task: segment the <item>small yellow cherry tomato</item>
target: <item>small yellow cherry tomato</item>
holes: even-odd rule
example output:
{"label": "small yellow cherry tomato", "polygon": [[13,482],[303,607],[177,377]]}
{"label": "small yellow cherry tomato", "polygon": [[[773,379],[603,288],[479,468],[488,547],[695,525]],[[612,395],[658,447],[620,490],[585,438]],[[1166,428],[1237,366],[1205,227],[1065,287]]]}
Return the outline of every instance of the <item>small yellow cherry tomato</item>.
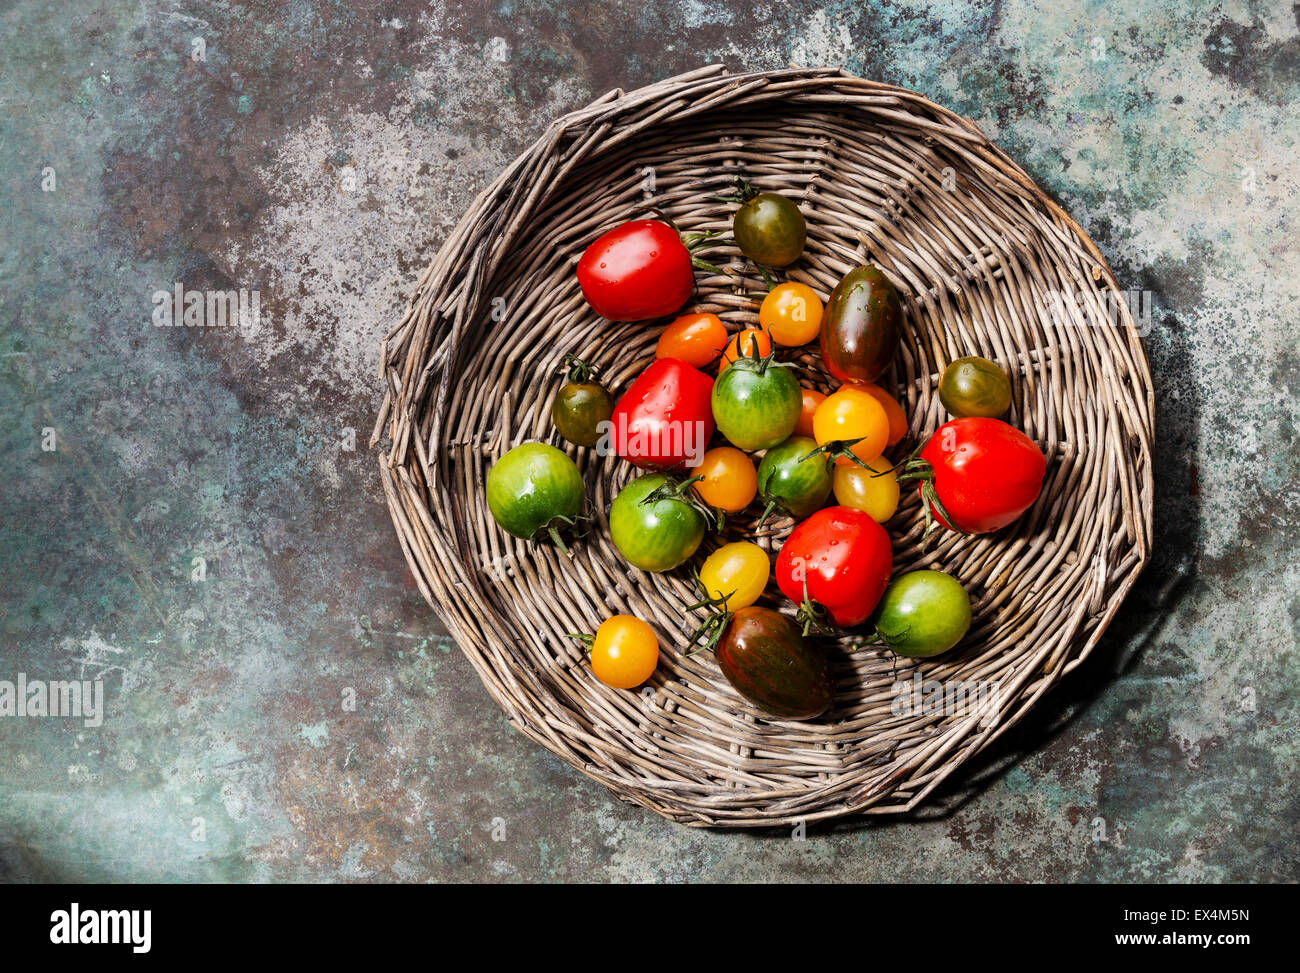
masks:
{"label": "small yellow cherry tomato", "polygon": [[863,384],[861,387],[872,395],[884,408],[889,424],[889,436],[887,445],[892,447],[906,435],[909,427],[907,417],[898,401],[883,388],[875,384]]}
{"label": "small yellow cherry tomato", "polygon": [[757,493],[757,475],[753,461],[747,454],[733,447],[726,446],[713,448],[705,453],[700,464],[691,471],[692,475],[701,475],[705,478],[693,484],[695,491],[705,503],[729,513],[739,512],[751,503]]}
{"label": "small yellow cherry tomato", "polygon": [[755,347],[757,347],[759,357],[765,357],[771,353],[772,343],[772,337],[765,329],[748,328],[739,332],[731,339],[726,348],[719,366],[719,373],[741,357],[753,357]]}
{"label": "small yellow cherry tomato", "polygon": [[790,347],[802,346],[818,338],[823,314],[823,305],[816,292],[806,284],[795,282],[786,282],[774,286],[761,303],[759,314],[760,325],[771,333],[773,340],[779,345]]}
{"label": "small yellow cherry tomato", "polygon": [[[842,443],[845,449],[863,461],[873,460],[881,455],[888,444],[890,425],[884,408],[873,395],[859,386],[845,385],[829,396],[818,406],[814,415],[814,437],[820,447],[832,442]],[[852,464],[855,460],[842,454],[835,459],[838,465]]]}
{"label": "small yellow cherry tomato", "polygon": [[836,500],[840,505],[864,511],[880,524],[886,521],[895,513],[899,502],[900,492],[896,474],[888,460],[881,457],[868,461],[869,470],[854,464],[835,467],[833,478],[833,489]]}
{"label": "small yellow cherry tomato", "polygon": [[604,621],[597,630],[591,649],[591,664],[593,673],[598,680],[612,688],[629,689],[640,685],[650,678],[657,665],[659,654],[658,640],[652,628],[641,619],[628,615],[614,615]]}
{"label": "small yellow cherry tomato", "polygon": [[720,547],[706,559],[700,570],[700,581],[707,595],[712,598],[726,597],[727,610],[734,610],[752,605],[763,594],[770,576],[770,563],[767,553],[758,545],[747,542],[733,542]]}

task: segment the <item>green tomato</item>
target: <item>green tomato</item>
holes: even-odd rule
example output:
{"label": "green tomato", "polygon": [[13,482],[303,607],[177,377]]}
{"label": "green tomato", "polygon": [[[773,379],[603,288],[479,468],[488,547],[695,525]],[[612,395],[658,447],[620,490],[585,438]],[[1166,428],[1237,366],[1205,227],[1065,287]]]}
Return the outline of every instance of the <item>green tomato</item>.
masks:
{"label": "green tomato", "polygon": [[492,466],[486,478],[486,491],[489,510],[498,524],[513,536],[532,540],[546,533],[564,550],[559,530],[575,523],[582,509],[585,493],[583,480],[574,461],[559,449],[543,443],[529,442],[514,447]]}
{"label": "green tomato", "polygon": [[876,609],[873,620],[877,632],[889,648],[898,655],[913,658],[928,658],[946,652],[958,643],[970,627],[972,615],[969,595],[958,581],[940,571],[920,570],[903,575],[889,584]]}
{"label": "green tomato", "polygon": [[834,459],[824,454],[809,456],[810,452],[817,449],[817,442],[810,437],[792,436],[779,445],[768,450],[759,466],[757,476],[759,495],[768,506],[759,522],[763,522],[773,509],[779,507],[797,519],[805,518],[823,506],[830,495],[833,483],[832,470]]}
{"label": "green tomato", "polygon": [[806,221],[794,202],[776,193],[754,194],[752,188],[746,186],[739,191],[742,198],[747,197],[733,218],[733,234],[742,252],[757,264],[782,269],[797,260],[804,250],[807,233]]}
{"label": "green tomato", "polygon": [[743,450],[755,451],[771,448],[789,437],[798,421],[801,410],[802,390],[791,368],[776,363],[769,358],[741,358],[724,370],[714,384],[711,400],[713,416],[718,430],[733,444]]}
{"label": "green tomato", "polygon": [[624,487],[611,504],[608,521],[613,542],[630,564],[645,571],[660,572],[669,570],[683,563],[695,553],[705,534],[706,523],[703,514],[690,502],[682,497],[682,486],[663,473],[652,473],[637,477]]}
{"label": "green tomato", "polygon": [[956,418],[978,417],[999,418],[1010,408],[1012,393],[1010,381],[1006,373],[994,363],[979,357],[965,357],[954,361],[944,370],[939,389],[940,399],[945,409]]}
{"label": "green tomato", "polygon": [[601,423],[610,421],[615,404],[610,393],[598,380],[591,366],[569,354],[564,360],[564,365],[568,370],[568,380],[558,391],[553,401],[551,412],[553,423],[562,437],[569,442],[583,447],[594,447],[600,440],[602,433]]}

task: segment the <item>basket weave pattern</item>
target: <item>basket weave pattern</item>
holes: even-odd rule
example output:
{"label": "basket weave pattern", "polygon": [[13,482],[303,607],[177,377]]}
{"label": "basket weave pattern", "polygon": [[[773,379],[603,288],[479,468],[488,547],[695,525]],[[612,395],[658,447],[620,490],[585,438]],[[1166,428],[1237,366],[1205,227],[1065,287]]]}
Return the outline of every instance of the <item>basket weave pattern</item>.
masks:
{"label": "basket weave pattern", "polygon": [[[1107,262],[1077,225],[971,123],[909,91],[828,70],[791,70],[739,76],[713,65],[627,94],[617,90],[557,121],[477,198],[418,281],[405,315],[382,343],[380,370],[387,391],[372,439],[396,531],[417,583],[514,727],[622,797],[691,826],[760,826],[913,809],[959,766],[1019,720],[1049,688],[1089,654],[1151,553],[1152,501],[1152,382],[1138,335]],[[709,199],[731,191],[736,176],[795,199],[808,220],[808,249],[787,275],[826,295],[848,269],[872,261],[898,285],[904,308],[904,347],[882,385],[896,393],[910,419],[909,444],[922,441],[947,418],[937,398],[938,377],[951,359],[976,354],[997,361],[1013,378],[1011,421],[1045,450],[1048,471],[1038,503],[1010,528],[977,538],[940,531],[922,554],[920,503],[910,489],[889,524],[896,574],[921,566],[947,570],[970,591],[976,618],[961,646],[935,661],[898,660],[879,648],[858,649],[860,631],[827,642],[836,675],[836,706],[817,721],[767,719],[731,690],[710,655],[681,652],[700,617],[681,610],[698,599],[686,569],[655,576],[630,568],[610,541],[605,517],[614,493],[636,473],[627,463],[557,441],[548,414],[566,352],[592,363],[615,395],[651,360],[661,323],[611,324],[586,308],[573,269],[585,245],[619,222],[663,212],[685,232],[720,230],[719,242],[700,253],[724,274],[697,273],[697,293],[685,309],[716,312],[732,330],[755,324],[763,280],[730,241],[731,205]],[[510,538],[490,519],[483,488],[488,469],[510,446],[533,439],[557,443],[577,459],[588,486],[591,530],[569,557]],[[640,694],[598,684],[571,632],[590,632],[616,611],[638,615],[657,628],[663,649],[659,670]],[[900,707],[897,683],[912,687],[918,672],[926,686],[966,687],[968,706]],[[794,523],[774,517],[755,535],[753,517],[729,518],[725,540],[752,538],[775,554]],[[795,355],[801,380],[831,390],[815,344]],[[790,609],[772,586],[763,603]]]}

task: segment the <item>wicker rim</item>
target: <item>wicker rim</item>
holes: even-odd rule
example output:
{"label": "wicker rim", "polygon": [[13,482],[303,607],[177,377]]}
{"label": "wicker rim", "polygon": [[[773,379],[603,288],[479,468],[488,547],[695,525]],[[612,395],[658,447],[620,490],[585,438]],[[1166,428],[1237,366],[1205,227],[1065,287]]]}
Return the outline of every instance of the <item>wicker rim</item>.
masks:
{"label": "wicker rim", "polygon": [[[417,584],[515,728],[621,797],[691,826],[766,826],[913,809],[965,762],[1015,725],[1058,680],[1088,657],[1151,554],[1153,397],[1148,363],[1127,305],[1106,260],[1079,226],[973,124],[916,93],[825,68],[732,75],[715,64],[629,93],[617,89],[557,120],[476,199],[419,279],[402,320],[381,342],[380,373],[386,392],[371,439],[396,532]],[[809,250],[790,275],[826,293],[842,273],[866,259],[879,265],[903,292],[908,335],[892,378],[918,438],[942,422],[935,386],[944,363],[967,353],[1002,362],[1014,378],[1011,420],[1042,445],[1050,460],[1042,497],[1017,525],[979,538],[946,535],[920,555],[920,502],[909,496],[889,523],[897,573],[924,564],[953,572],[971,591],[977,616],[964,646],[938,660],[901,664],[877,650],[836,653],[837,706],[810,724],[768,719],[735,696],[710,658],[682,657],[684,605],[695,599],[685,577],[645,575],[627,566],[609,542],[603,512],[630,472],[615,460],[570,447],[589,483],[593,530],[571,559],[509,539],[491,521],[480,488],[490,463],[519,441],[551,438],[547,407],[565,351],[595,362],[616,393],[651,358],[659,324],[611,325],[586,310],[571,271],[583,247],[602,229],[657,208],[686,230],[729,229],[729,209],[707,200],[739,175],[797,198],[809,222]],[[567,632],[588,631],[615,611],[633,612],[656,624],[666,649],[656,676],[641,695],[607,689],[593,679]],[[718,312],[733,330],[756,320],[757,275],[726,242],[704,253],[732,274],[697,278],[696,309]],[[997,687],[973,704],[898,714],[899,686]],[[792,524],[770,522],[754,539],[774,552]],[[805,380],[830,387],[814,352],[797,357]],[[1063,293],[1071,298],[1049,315],[1044,300]]]}

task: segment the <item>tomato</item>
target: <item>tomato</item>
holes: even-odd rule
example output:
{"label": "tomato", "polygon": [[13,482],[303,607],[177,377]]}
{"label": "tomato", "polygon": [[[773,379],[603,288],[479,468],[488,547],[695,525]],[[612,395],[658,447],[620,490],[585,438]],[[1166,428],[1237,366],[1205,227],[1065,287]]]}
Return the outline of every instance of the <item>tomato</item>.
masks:
{"label": "tomato", "polygon": [[883,527],[864,512],[841,506],[833,506],[816,512],[794,528],[778,555],[776,569],[777,585],[786,596],[800,605],[800,616],[806,630],[823,611],[833,626],[847,628],[860,624],[870,616],[887,585],[892,567],[892,552],[888,536]]}
{"label": "tomato", "polygon": [[883,407],[872,394],[860,386],[846,385],[830,395],[818,407],[814,416],[814,438],[839,465],[866,463],[879,457],[887,446],[890,432],[889,420]]}
{"label": "tomato", "polygon": [[615,454],[642,468],[668,470],[699,463],[714,430],[711,399],[714,382],[710,377],[680,359],[660,358],[651,363],[632,384],[615,405],[606,436],[596,448],[600,455]]}
{"label": "tomato", "polygon": [[682,315],[668,325],[661,334],[656,347],[656,358],[674,358],[682,360],[697,368],[704,368],[711,365],[719,359],[727,345],[729,336],[725,326],[717,315],[708,312]]}
{"label": "tomato", "polygon": [[776,344],[789,347],[802,346],[816,339],[820,332],[823,309],[820,299],[814,290],[806,284],[794,282],[787,282],[775,285],[762,301],[759,312],[760,326],[769,332]]}
{"label": "tomato", "polygon": [[758,545],[747,542],[733,542],[720,547],[707,557],[700,569],[699,578],[705,594],[711,599],[720,600],[725,597],[725,608],[732,611],[752,605],[764,593],[770,574],[770,563],[767,553]]}
{"label": "tomato", "polygon": [[663,316],[678,311],[690,296],[694,283],[691,255],[675,229],[659,220],[635,220],[620,225],[602,235],[586,248],[577,265],[577,277],[585,299],[596,313],[612,321],[635,321]]}
{"label": "tomato", "polygon": [[602,434],[601,423],[607,422],[611,417],[614,405],[612,397],[606,388],[595,380],[595,373],[587,364],[571,356],[566,356],[564,364],[569,370],[568,380],[558,391],[552,405],[552,421],[560,435],[570,443],[586,447],[596,446]]}
{"label": "tomato", "polygon": [[898,351],[902,328],[901,303],[896,289],[877,267],[861,266],[847,274],[831,293],[824,312],[820,338],[823,361],[828,371],[841,382],[872,382],[888,367]]}
{"label": "tomato", "polygon": [[988,533],[1011,523],[1034,504],[1040,493],[1047,463],[1041,449],[1021,431],[998,419],[983,417],[957,418],[940,427],[922,449],[918,458],[905,466],[902,480],[918,479],[929,532],[932,517],[942,526],[973,534]]}
{"label": "tomato", "polygon": [[711,401],[713,415],[718,429],[731,443],[744,450],[762,450],[778,444],[790,436],[799,417],[801,405],[800,387],[792,369],[767,358],[758,359],[746,358],[738,361],[719,376],[714,386]]}
{"label": "tomato", "polygon": [[775,193],[759,193],[742,180],[738,180],[737,199],[742,202],[733,219],[733,233],[737,243],[744,254],[756,263],[767,267],[782,268],[794,262],[803,253],[807,232],[806,222],[797,205],[785,197]]}
{"label": "tomato", "polygon": [[639,686],[652,676],[658,664],[659,652],[658,639],[653,630],[645,621],[630,615],[614,615],[604,621],[598,628],[591,646],[591,664],[593,673],[600,682],[617,689],[629,689]]}
{"label": "tomato", "polygon": [[723,446],[714,448],[706,452],[700,465],[693,469],[693,473],[704,478],[694,483],[694,489],[703,501],[713,507],[733,514],[744,509],[755,497],[757,490],[757,476],[753,462],[748,455],[738,449]]}
{"label": "tomato", "polygon": [[817,407],[827,398],[826,394],[813,389],[801,388],[801,407],[800,416],[796,424],[795,431],[796,435],[814,438],[814,418]]}
{"label": "tomato", "polygon": [[613,542],[630,564],[645,571],[662,572],[678,566],[693,555],[702,541],[706,526],[704,514],[692,503],[682,496],[685,484],[677,483],[664,474],[653,473],[639,476],[624,487],[612,502],[609,513],[609,527]]}
{"label": "tomato", "polygon": [[855,465],[835,466],[833,481],[834,494],[839,504],[866,512],[876,521],[883,524],[895,513],[899,502],[900,492],[896,473],[886,459],[879,458],[868,462],[868,469]]}
{"label": "tomato", "polygon": [[759,466],[758,479],[760,495],[767,506],[759,522],[760,526],[775,508],[779,507],[797,519],[805,517],[824,505],[831,492],[832,482],[830,470],[833,465],[825,455],[810,455],[817,447],[815,441],[806,437],[792,436],[781,444],[768,450]]}
{"label": "tomato", "polygon": [[486,493],[489,509],[496,522],[509,533],[520,538],[532,540],[548,535],[562,550],[567,550],[560,535],[561,529],[575,524],[582,509],[585,493],[583,480],[574,461],[559,449],[543,443],[522,443],[510,450],[490,468],[486,480]]}
{"label": "tomato", "polygon": [[833,704],[834,684],[829,661],[819,645],[806,637],[789,617],[766,607],[752,606],[738,610],[728,618],[715,649],[715,656],[720,670],[735,690],[752,704],[767,713],[788,719],[811,719],[824,713]]}
{"label": "tomato", "polygon": [[864,384],[860,387],[878,401],[884,409],[889,423],[889,433],[887,445],[892,447],[904,438],[908,431],[909,425],[907,417],[898,401],[877,384]]}
{"label": "tomato", "polygon": [[1000,417],[1010,408],[1012,393],[1011,384],[1006,372],[994,363],[980,357],[966,357],[955,360],[945,369],[940,383],[939,394],[944,408],[955,417]]}
{"label": "tomato", "polygon": [[772,353],[772,337],[767,331],[760,329],[744,329],[731,338],[719,366],[719,374],[738,359],[754,357],[756,352],[758,357],[766,357]]}
{"label": "tomato", "polygon": [[947,574],[932,570],[919,570],[904,575],[890,583],[879,603],[873,619],[879,638],[897,655],[914,658],[933,657],[949,650],[964,637],[971,624],[972,613],[969,595],[959,582]]}

